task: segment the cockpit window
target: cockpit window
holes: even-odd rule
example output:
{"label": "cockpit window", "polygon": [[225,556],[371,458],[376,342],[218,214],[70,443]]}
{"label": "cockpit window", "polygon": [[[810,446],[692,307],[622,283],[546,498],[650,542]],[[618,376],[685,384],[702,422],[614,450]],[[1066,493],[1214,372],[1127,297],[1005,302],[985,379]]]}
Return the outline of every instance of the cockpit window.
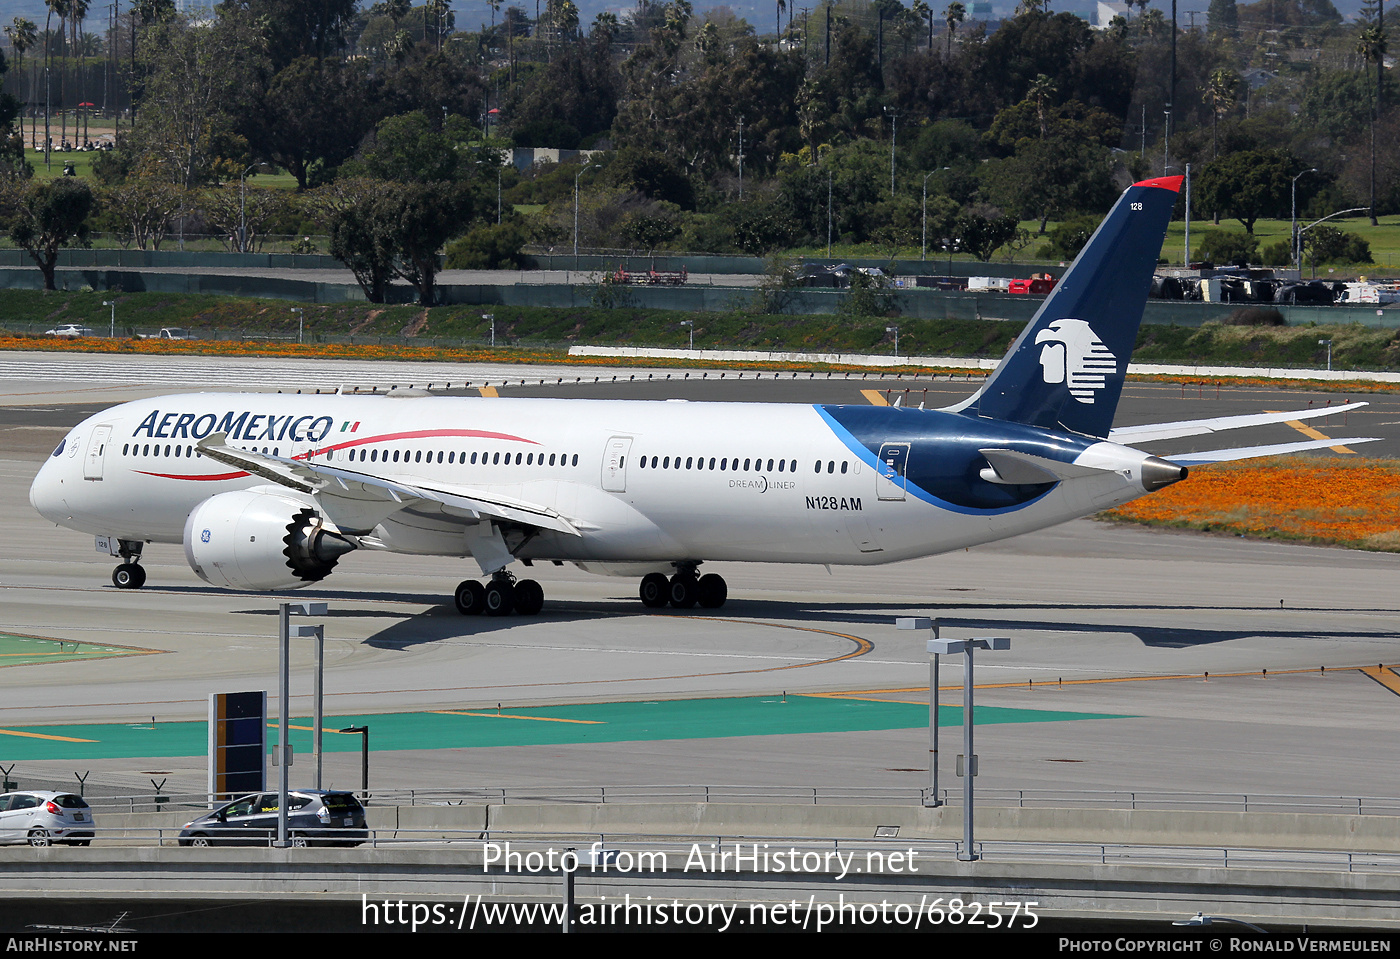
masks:
{"label": "cockpit window", "polygon": [[66,436],[57,446],[51,455],[56,458],[63,453],[66,443]]}

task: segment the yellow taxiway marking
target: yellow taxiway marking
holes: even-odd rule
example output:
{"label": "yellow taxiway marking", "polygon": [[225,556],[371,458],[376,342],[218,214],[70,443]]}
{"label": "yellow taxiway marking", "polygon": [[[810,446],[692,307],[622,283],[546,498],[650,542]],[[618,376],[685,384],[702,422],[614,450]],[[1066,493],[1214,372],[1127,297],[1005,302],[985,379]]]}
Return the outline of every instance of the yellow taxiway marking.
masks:
{"label": "yellow taxiway marking", "polygon": [[[308,731],[315,732],[315,727],[289,724],[288,729],[293,730]],[[361,735],[358,733],[344,733],[342,730],[323,727],[322,732],[351,735]],[[275,729],[280,728],[278,723],[268,723],[266,727]]]}
{"label": "yellow taxiway marking", "polygon": [[1391,669],[1378,666],[1376,667],[1362,667],[1361,672],[1374,680],[1392,692],[1400,696],[1400,678]]}
{"label": "yellow taxiway marking", "polygon": [[[1118,683],[1241,678],[1261,678],[1264,674],[1260,671],[1237,672],[1200,674],[1170,674],[1143,676],[1041,680],[1033,684],[1026,682],[973,684],[975,689],[1037,689],[1061,686]],[[889,701],[901,696],[927,695],[928,687],[916,686],[884,689],[865,689],[803,693],[804,696],[879,701]],[[1335,672],[1358,670],[1400,695],[1400,679],[1389,666],[1345,666],[1331,668]],[[1268,674],[1275,676],[1298,675],[1323,672],[1315,668],[1276,669]],[[940,693],[962,691],[963,685],[959,684],[939,686]]]}
{"label": "yellow taxiway marking", "polygon": [[0,729],[0,735],[5,735],[28,738],[32,738],[55,741],[79,743],[92,743],[101,741],[94,740],[39,733]]}
{"label": "yellow taxiway marking", "polygon": [[598,721],[545,717],[541,717],[507,714],[501,714],[486,712],[462,711],[452,711],[440,710],[438,711],[430,711],[436,714],[455,715],[473,717],[509,719],[580,724],[606,724],[605,721]]}
{"label": "yellow taxiway marking", "polygon": [[[1311,439],[1324,440],[1331,438],[1314,428],[1306,425],[1303,421],[1286,421],[1285,424]],[[1354,451],[1342,445],[1328,447],[1333,451],[1346,454],[1354,454]],[[1265,411],[1272,413],[1281,411]]]}
{"label": "yellow taxiway marking", "polygon": [[487,386],[478,388],[478,391],[481,396],[486,397],[499,398],[499,393],[495,387]]}
{"label": "yellow taxiway marking", "polygon": [[862,390],[861,393],[872,405],[879,406],[886,406],[890,405],[881,392],[877,390]]}

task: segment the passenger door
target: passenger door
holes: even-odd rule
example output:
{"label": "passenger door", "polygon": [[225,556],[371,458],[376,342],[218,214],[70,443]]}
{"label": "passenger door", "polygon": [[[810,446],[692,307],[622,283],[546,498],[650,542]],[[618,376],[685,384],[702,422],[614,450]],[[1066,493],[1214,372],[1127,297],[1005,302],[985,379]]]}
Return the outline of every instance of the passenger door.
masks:
{"label": "passenger door", "polygon": [[609,439],[606,445],[602,469],[602,487],[605,491],[626,492],[626,463],[632,441],[631,437],[616,436]]}
{"label": "passenger door", "polygon": [[88,480],[102,480],[106,445],[110,441],[112,426],[108,424],[95,427],[89,441],[84,468],[84,478]]}
{"label": "passenger door", "polygon": [[886,443],[881,446],[877,468],[877,485],[879,500],[900,501],[905,500],[906,488],[906,478],[911,444],[906,443]]}

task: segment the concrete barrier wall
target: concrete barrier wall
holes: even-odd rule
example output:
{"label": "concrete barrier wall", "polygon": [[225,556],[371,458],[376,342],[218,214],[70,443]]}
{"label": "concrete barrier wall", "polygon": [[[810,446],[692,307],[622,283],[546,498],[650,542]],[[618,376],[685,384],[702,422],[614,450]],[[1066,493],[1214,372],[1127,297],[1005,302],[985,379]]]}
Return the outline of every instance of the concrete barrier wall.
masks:
{"label": "concrete barrier wall", "polygon": [[[897,826],[901,838],[961,840],[961,807],[696,803],[581,803],[577,804],[481,804],[366,807],[369,824],[373,830],[438,831],[457,834],[482,832],[557,835],[663,836],[700,837],[773,836],[791,838],[873,839],[878,826]],[[981,841],[1155,845],[1400,853],[1400,817],[1320,814],[1110,809],[1001,807],[986,806],[977,809],[977,838]],[[158,813],[108,814],[98,809],[95,816],[102,836],[119,837],[125,829],[146,834],[157,828],[176,829],[202,813],[191,808]]]}
{"label": "concrete barrier wall", "polygon": [[[730,275],[766,273],[769,261],[761,257],[729,255],[682,254],[638,255],[616,254],[611,255],[557,253],[525,255],[524,260],[527,269],[602,271],[622,268],[632,272],[652,270],[674,272],[685,269],[693,274],[706,273]],[[1053,264],[994,263],[960,260],[947,261],[936,256],[923,260],[914,259],[848,258],[817,256],[783,257],[794,262],[833,264],[843,263],[860,268],[876,268],[892,272],[897,276],[977,276],[1025,278],[1034,273],[1049,273],[1057,277],[1062,275],[1066,268]]]}

